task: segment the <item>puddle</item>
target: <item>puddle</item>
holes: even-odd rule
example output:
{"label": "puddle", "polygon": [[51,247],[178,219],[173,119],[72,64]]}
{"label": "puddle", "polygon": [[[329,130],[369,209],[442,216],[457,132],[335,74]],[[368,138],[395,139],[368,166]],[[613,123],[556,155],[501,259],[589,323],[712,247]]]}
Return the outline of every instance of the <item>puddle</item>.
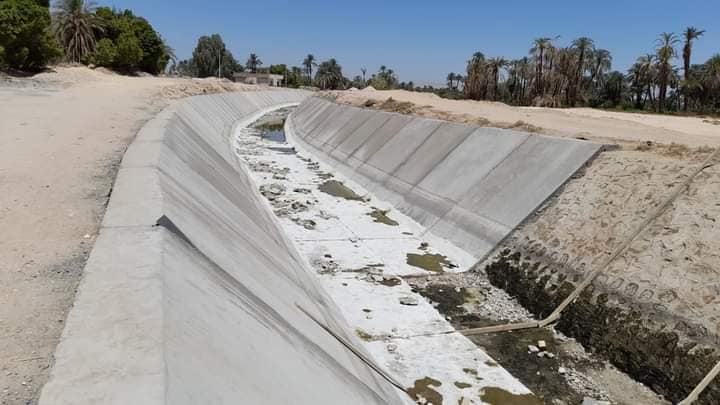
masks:
{"label": "puddle", "polygon": [[473,387],[471,386],[473,385],[465,382],[455,381],[454,384],[457,388],[462,389]]}
{"label": "puddle", "polygon": [[262,139],[280,143],[286,142],[286,138],[284,130],[285,120],[284,118],[276,117],[269,117],[259,121],[252,127],[261,132],[259,136]]}
{"label": "puddle", "polygon": [[438,254],[427,254],[421,255],[408,253],[407,256],[406,263],[411,266],[420,268],[430,272],[443,273],[445,268],[453,268],[458,267],[448,260],[446,256]]}
{"label": "puddle", "polygon": [[[581,364],[576,360],[567,363],[571,355],[564,350],[552,331],[547,329],[536,328],[516,331],[509,333],[494,333],[470,336],[470,340],[492,357],[495,361],[488,360],[485,365],[489,367],[503,367],[536,394],[537,401],[544,399],[557,399],[569,404],[581,403],[584,396],[591,396],[591,392],[581,392],[568,383],[567,376],[559,373],[558,368],[563,365],[574,369],[597,366],[590,364]],[[441,314],[449,317],[453,326],[458,329],[463,329],[501,324],[505,322],[495,319],[489,319],[467,309],[472,303],[477,302],[482,295],[476,288],[457,287],[449,282],[421,286],[413,285],[413,290],[432,302]],[[535,353],[528,353],[530,345],[537,345],[540,340],[546,341],[547,348],[544,353],[552,353],[554,356],[540,356]],[[474,369],[463,369],[465,373],[475,378],[478,374]],[[517,402],[497,402],[499,404],[507,403],[512,404]],[[542,402],[526,402],[532,404]]]}
{"label": "puddle", "polygon": [[374,208],[373,212],[366,214],[373,218],[375,223],[381,223],[390,226],[398,226],[399,224],[398,222],[388,217],[387,215],[391,210],[382,210]]}
{"label": "puddle", "polygon": [[481,399],[485,402],[491,405],[542,405],[542,402],[532,394],[526,394],[522,395],[514,394],[500,388],[494,387],[486,387],[481,392]]}
{"label": "puddle", "polygon": [[408,389],[407,392],[413,400],[420,401],[422,397],[426,402],[421,403],[431,403],[435,405],[443,405],[443,396],[433,388],[437,388],[441,386],[442,382],[426,376],[425,378],[416,380],[413,387]]}
{"label": "puddle", "polygon": [[357,194],[351,189],[346,186],[341,182],[336,180],[328,180],[319,186],[320,191],[331,195],[337,197],[343,198],[347,200],[356,201],[365,201],[363,197]]}

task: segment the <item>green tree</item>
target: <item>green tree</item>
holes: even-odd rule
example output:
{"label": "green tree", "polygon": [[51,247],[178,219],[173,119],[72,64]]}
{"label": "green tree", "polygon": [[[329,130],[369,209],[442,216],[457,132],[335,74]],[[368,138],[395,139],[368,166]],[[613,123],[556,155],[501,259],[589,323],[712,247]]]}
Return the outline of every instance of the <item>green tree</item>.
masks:
{"label": "green tree", "polygon": [[136,16],[132,21],[132,26],[134,34],[138,41],[140,47],[143,53],[142,59],[138,63],[138,67],[144,71],[153,74],[157,74],[163,71],[167,65],[170,59],[170,55],[166,51],[166,46],[162,38],[154,29],[147,20]]}
{"label": "green tree", "polygon": [[304,74],[304,70],[300,67],[294,65],[288,72],[287,77],[287,81],[286,86],[288,87],[297,88],[304,84],[305,80]]}
{"label": "green tree", "polygon": [[113,41],[107,38],[102,38],[96,45],[95,51],[91,54],[90,58],[90,62],[96,65],[106,67],[113,67],[118,59],[118,50],[116,46]]}
{"label": "green tree", "polygon": [[317,66],[316,59],[314,55],[310,54],[308,54],[303,61],[302,65],[303,65],[308,78],[311,80],[313,76],[312,74],[313,72],[313,67]]}
{"label": "green tree", "polygon": [[333,90],[343,88],[345,79],[342,74],[342,68],[334,58],[321,63],[318,67],[315,78],[316,85],[322,89],[331,89]]}
{"label": "green tree", "polygon": [[602,49],[597,49],[592,53],[591,80],[590,78],[591,83],[595,83],[596,79],[601,78],[605,72],[609,71],[612,67],[612,58],[611,54],[608,50]]}
{"label": "green tree", "polygon": [[656,51],[657,60],[658,84],[659,88],[658,95],[658,111],[663,113],[667,94],[667,89],[670,84],[671,76],[673,72],[671,61],[677,57],[677,53],[675,47],[679,42],[679,41],[674,33],[662,33],[657,42],[658,45]]}
{"label": "green tree", "polygon": [[42,1],[26,0],[1,0],[0,5],[0,68],[7,67],[23,70],[37,70],[42,68],[51,60],[62,55],[60,48],[51,31],[51,19],[47,3]]}
{"label": "green tree", "polygon": [[157,74],[165,70],[170,60],[174,60],[174,53],[148,21],[142,17],[136,16],[131,10],[116,11],[106,7],[99,7],[95,12],[102,26],[102,32],[97,34],[99,38],[108,38],[118,45],[119,38],[124,35],[135,37],[143,53],[141,60],[131,66],[124,65],[115,67],[138,69],[153,74]]}
{"label": "green tree", "polygon": [[116,42],[117,50],[117,56],[115,62],[118,67],[130,69],[138,65],[143,60],[143,51],[137,38],[130,33],[125,33],[120,35]]}
{"label": "green tree", "polygon": [[195,76],[203,78],[218,75],[218,71],[225,78],[232,79],[234,72],[242,71],[242,67],[227,48],[222,38],[219,34],[214,34],[210,36],[203,36],[198,39],[198,43],[193,53],[192,60],[188,62],[188,66],[192,68],[190,71]]}
{"label": "green tree", "polygon": [[[688,27],[683,33],[684,40],[683,53],[683,62],[685,87],[691,86],[691,62],[693,41],[704,35],[705,31],[694,27]],[[688,107],[688,100],[685,96],[684,105],[684,110],[687,111]]]}
{"label": "green tree", "polygon": [[55,9],[53,15],[56,33],[65,52],[65,56],[68,61],[75,62],[80,62],[90,53],[94,50],[96,42],[96,33],[104,31],[101,22],[97,15],[93,13],[95,9],[95,4],[84,0],[58,0],[55,4]]}
{"label": "green tree", "polygon": [[579,92],[580,93],[586,68],[586,62],[587,55],[594,52],[594,42],[591,38],[585,37],[576,38],[572,43],[572,47],[577,51],[577,65],[575,71],[575,73],[571,79],[571,84],[569,90],[569,103],[570,107],[574,107],[576,103]]}
{"label": "green tree", "polygon": [[454,89],[454,82],[456,75],[454,72],[449,72],[446,78],[447,85],[449,89]]}
{"label": "green tree", "polygon": [[246,62],[246,68],[252,72],[252,73],[256,73],[258,68],[264,63],[260,60],[260,59],[255,53],[251,53],[248,58]]}
{"label": "green tree", "polygon": [[484,84],[486,81],[486,66],[485,57],[482,52],[475,52],[471,58],[467,63],[465,84],[464,91],[467,98],[475,100],[480,100],[482,96]]}
{"label": "green tree", "polygon": [[491,80],[493,85],[492,88],[492,100],[498,100],[499,91],[500,71],[506,67],[508,63],[504,58],[500,57],[496,57],[488,59],[488,66]]}
{"label": "green tree", "polygon": [[543,96],[545,92],[543,82],[543,69],[545,65],[548,51],[552,49],[553,47],[551,38],[544,37],[535,39],[533,43],[533,46],[530,50],[530,54],[535,57],[536,75],[535,83],[536,89],[536,95]]}

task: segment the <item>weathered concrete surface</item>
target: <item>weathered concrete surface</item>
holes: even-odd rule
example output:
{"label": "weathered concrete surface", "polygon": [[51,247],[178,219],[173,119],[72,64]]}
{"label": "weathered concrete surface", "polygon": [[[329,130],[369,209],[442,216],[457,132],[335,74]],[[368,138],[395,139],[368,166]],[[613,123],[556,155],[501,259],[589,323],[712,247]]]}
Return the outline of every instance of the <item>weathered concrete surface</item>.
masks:
{"label": "weathered concrete surface", "polygon": [[602,145],[588,142],[533,135],[507,130],[490,129],[343,106],[324,99],[310,97],[288,119],[287,131],[292,140],[314,151],[347,176],[427,227],[429,232],[445,237],[478,257],[486,255],[559,187],[601,149]]}
{"label": "weathered concrete surface", "polygon": [[[720,305],[720,282],[718,276],[720,265],[720,203],[720,161],[716,161],[697,176],[686,191],[612,262],[565,312],[557,325],[558,329],[576,338],[590,350],[608,359],[616,366],[674,402],[684,399],[720,359]],[[509,292],[539,317],[547,316],[591,271],[596,269],[650,214],[693,169],[708,157],[709,149],[658,157],[653,153],[634,151],[613,151],[604,153],[585,169],[583,176],[570,181],[529,220],[517,229],[481,266],[493,283]],[[720,404],[720,382],[716,380],[706,389],[698,404]]]}
{"label": "weathered concrete surface", "polygon": [[238,404],[402,403],[394,388],[379,376],[295,306],[300,305],[350,341],[354,341],[337,310],[310,274],[308,266],[287,239],[230,148],[229,136],[236,125],[245,125],[268,110],[304,100],[305,92],[280,91],[203,96],[190,99],[164,112],[144,128],[125,156],[99,237],[86,268],[74,309],[70,313],[58,350],[51,380],[43,390],[40,404]]}

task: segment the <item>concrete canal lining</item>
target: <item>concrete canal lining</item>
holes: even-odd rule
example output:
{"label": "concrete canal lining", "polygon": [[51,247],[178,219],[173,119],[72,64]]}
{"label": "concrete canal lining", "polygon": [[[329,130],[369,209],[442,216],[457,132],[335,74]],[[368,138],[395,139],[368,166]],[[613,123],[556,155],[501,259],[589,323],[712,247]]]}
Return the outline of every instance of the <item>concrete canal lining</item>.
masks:
{"label": "concrete canal lining", "polygon": [[515,131],[478,127],[339,105],[325,99],[314,97],[305,101],[289,118],[287,128],[290,139],[313,151],[320,158],[382,199],[387,201],[426,227],[428,231],[448,239],[478,257],[484,257],[501,241],[601,149],[602,145],[584,141],[528,134]]}
{"label": "concrete canal lining", "polygon": [[444,237],[477,256],[486,254],[602,147],[598,144],[475,127],[341,106],[300,91],[272,91],[192,97],[168,109],[144,127],[124,157],[104,221],[55,356],[56,361],[50,382],[44,387],[40,404],[184,404],[207,403],[299,404],[400,404],[408,399],[296,306],[300,305],[344,339],[356,342],[340,312],[313,276],[309,265],[290,241],[234,153],[230,137],[238,127],[247,125],[272,110],[302,103],[286,124],[287,134],[373,193],[390,203],[439,236]]}
{"label": "concrete canal lining", "polygon": [[229,139],[235,127],[247,124],[270,110],[300,102],[308,93],[296,91],[275,91],[193,97],[165,111],[144,127],[124,158],[100,234],[88,262],[75,305],[68,318],[50,381],[43,390],[40,404],[196,404],[200,403],[299,404],[339,403],[348,404],[371,404],[402,403],[396,390],[298,308],[299,304],[347,340],[354,341],[337,309],[310,274],[307,265],[284,234],[234,154]]}

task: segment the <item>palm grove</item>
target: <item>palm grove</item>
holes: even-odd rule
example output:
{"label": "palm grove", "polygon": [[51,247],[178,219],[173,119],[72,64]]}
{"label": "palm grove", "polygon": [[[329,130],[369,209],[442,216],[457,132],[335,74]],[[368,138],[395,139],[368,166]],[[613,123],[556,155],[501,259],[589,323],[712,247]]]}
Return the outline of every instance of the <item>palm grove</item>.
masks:
{"label": "palm grove", "polygon": [[162,73],[174,56],[172,51],[146,19],[134,15],[130,10],[119,11],[104,7],[95,7],[94,3],[82,0],[58,0],[51,5],[49,0],[0,0],[0,68],[33,71],[40,70],[50,63],[62,61],[90,64],[128,71],[143,71],[153,74]]}
{"label": "palm grove", "polygon": [[[553,107],[572,107],[580,105],[603,108],[615,108],[658,111],[690,111],[700,113],[720,113],[720,53],[703,63],[695,64],[692,59],[693,45],[706,31],[690,26],[679,36],[673,33],[663,33],[658,37],[654,51],[638,58],[626,73],[611,71],[612,59],[610,51],[597,47],[592,39],[584,37],[573,40],[567,47],[558,47],[552,38],[539,38],[534,40],[528,56],[519,59],[507,60],[501,57],[486,57],[480,52],[475,53],[467,63],[466,76],[451,72],[447,77],[447,83],[452,95],[477,100],[493,100],[515,105],[529,105]],[[680,60],[680,67],[674,63]]]}

